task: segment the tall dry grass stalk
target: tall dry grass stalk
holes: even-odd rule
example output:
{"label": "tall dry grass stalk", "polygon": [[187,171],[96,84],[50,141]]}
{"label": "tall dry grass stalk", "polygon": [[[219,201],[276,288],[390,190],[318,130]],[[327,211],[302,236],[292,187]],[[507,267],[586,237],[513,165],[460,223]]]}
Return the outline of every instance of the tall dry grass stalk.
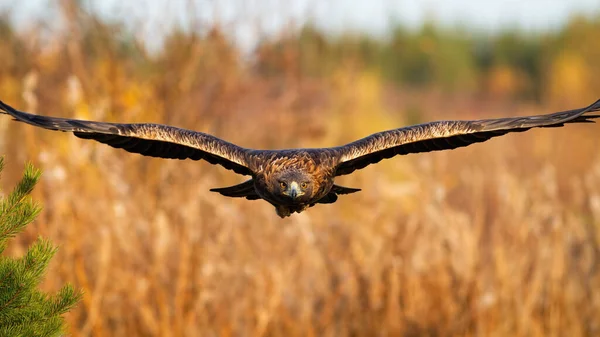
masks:
{"label": "tall dry grass stalk", "polygon": [[[82,304],[67,317],[74,336],[323,336],[370,335],[393,336],[588,336],[600,334],[600,162],[598,125],[584,125],[512,135],[459,150],[395,158],[340,179],[343,185],[364,188],[361,192],[281,221],[266,202],[228,199],[209,192],[209,188],[239,182],[241,178],[205,163],[144,158],[64,134],[39,130],[0,118],[0,150],[11,164],[2,183],[12,185],[26,160],[31,160],[45,171],[35,198],[43,201],[44,212],[12,249],[17,255],[40,234],[61,246],[44,286],[51,290],[68,281],[86,291]],[[499,104],[422,92],[407,94],[385,87],[376,75],[344,63],[330,79],[263,77],[241,67],[236,53],[216,30],[206,37],[184,35],[174,40],[156,61],[141,50],[131,58],[100,29],[82,30],[76,38],[41,49],[26,46],[26,38],[0,41],[6,63],[0,63],[2,99],[22,109],[50,115],[115,121],[168,123],[214,134],[247,147],[267,148],[336,145],[373,132],[406,124],[403,111],[420,111],[414,118],[427,120],[541,113],[560,107]],[[99,38],[84,37],[94,31]]]}

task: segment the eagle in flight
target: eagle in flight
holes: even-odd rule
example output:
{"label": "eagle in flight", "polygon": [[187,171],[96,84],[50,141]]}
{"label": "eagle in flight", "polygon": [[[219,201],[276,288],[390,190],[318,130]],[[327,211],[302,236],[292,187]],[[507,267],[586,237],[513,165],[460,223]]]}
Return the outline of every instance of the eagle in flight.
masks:
{"label": "eagle in flight", "polygon": [[438,121],[380,132],[338,147],[276,150],[259,150],[244,148],[205,133],[165,125],[144,123],[134,124],[110,123],[42,116],[19,111],[0,101],[0,113],[11,115],[15,120],[46,129],[69,132],[80,138],[91,139],[131,152],[154,157],[177,159],[205,160],[212,164],[218,164],[241,175],[252,176],[249,180],[235,186],[210,189],[228,197],[243,197],[250,200],[264,199],[275,207],[278,215],[283,218],[295,212],[299,213],[314,205],[334,203],[339,195],[353,193],[361,190],[335,185],[334,179],[396,155],[453,149],[470,145],[512,132],[520,132],[539,127],[560,127],[568,123],[589,123],[600,116],[600,99],[588,107],[536,116],[473,120]]}

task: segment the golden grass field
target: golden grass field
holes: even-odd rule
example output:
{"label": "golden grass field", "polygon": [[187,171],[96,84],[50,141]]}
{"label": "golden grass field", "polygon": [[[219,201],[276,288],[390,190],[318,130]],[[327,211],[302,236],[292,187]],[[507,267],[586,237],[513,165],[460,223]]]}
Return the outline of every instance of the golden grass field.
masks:
{"label": "golden grass field", "polygon": [[[42,214],[10,246],[11,254],[20,255],[37,236],[44,236],[60,247],[49,268],[43,288],[52,292],[68,281],[86,293],[77,308],[66,316],[72,336],[600,336],[600,125],[570,125],[561,129],[541,129],[513,134],[458,150],[397,157],[338,179],[345,186],[363,188],[361,193],[343,196],[334,205],[322,205],[281,220],[267,202],[229,199],[207,190],[245,179],[205,162],[150,159],[60,133],[35,129],[0,116],[0,149],[7,163],[1,182],[4,191],[14,185],[28,160],[45,172],[33,195],[44,207]],[[472,95],[415,90],[386,85],[375,73],[345,63],[328,78],[317,79],[292,76],[264,78],[238,65],[233,54],[216,39],[192,43],[161,70],[142,78],[109,52],[93,58],[70,42],[44,48],[7,48],[0,56],[0,99],[19,109],[47,115],[124,122],[158,122],[208,132],[245,147],[268,148],[333,146],[385,129],[438,119],[495,117],[534,114],[585,106],[600,97],[600,90],[539,105]]]}

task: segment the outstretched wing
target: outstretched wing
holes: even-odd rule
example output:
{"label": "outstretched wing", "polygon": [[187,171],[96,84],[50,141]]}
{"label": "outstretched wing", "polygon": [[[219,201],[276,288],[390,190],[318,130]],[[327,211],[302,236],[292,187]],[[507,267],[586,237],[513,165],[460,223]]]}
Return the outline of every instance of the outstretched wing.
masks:
{"label": "outstretched wing", "polygon": [[340,160],[336,172],[337,176],[347,174],[396,155],[452,149],[480,142],[512,132],[522,132],[537,127],[560,127],[567,123],[588,123],[593,122],[591,119],[600,117],[600,115],[590,113],[600,111],[600,99],[593,104],[585,108],[559,112],[551,114],[523,117],[505,118],[465,121],[440,121],[406,127],[377,133],[364,138],[334,149],[338,152]]}
{"label": "outstretched wing", "polygon": [[9,114],[18,121],[47,129],[68,132],[73,132],[75,136],[86,139],[92,139],[116,148],[122,148],[127,151],[153,157],[180,159],[205,160],[212,164],[218,164],[237,173],[244,175],[252,175],[252,170],[247,166],[246,157],[248,150],[213,136],[204,133],[158,124],[130,124],[108,123],[62,118],[42,116],[19,111],[0,101],[0,113]]}

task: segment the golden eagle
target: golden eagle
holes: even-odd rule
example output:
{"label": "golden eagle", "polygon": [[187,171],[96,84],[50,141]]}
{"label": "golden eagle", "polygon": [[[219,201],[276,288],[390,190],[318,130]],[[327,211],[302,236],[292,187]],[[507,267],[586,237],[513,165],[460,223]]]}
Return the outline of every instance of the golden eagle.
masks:
{"label": "golden eagle", "polygon": [[335,177],[347,174],[396,155],[453,149],[480,142],[512,132],[521,132],[537,127],[559,127],[569,123],[589,123],[600,115],[591,113],[600,111],[600,99],[588,107],[544,115],[478,120],[438,121],[380,132],[342,146],[326,148],[272,150],[257,150],[244,148],[208,134],[159,124],[132,124],[110,123],[41,116],[19,111],[0,101],[0,112],[11,115],[15,120],[48,129],[69,132],[80,138],[91,139],[131,152],[154,157],[180,159],[205,160],[212,164],[218,164],[239,174],[251,176],[246,182],[230,187],[210,189],[227,197],[244,197],[250,200],[263,199],[275,206],[277,214],[282,218],[320,203],[326,204],[335,202],[340,194],[354,193],[361,190],[334,185]]}

